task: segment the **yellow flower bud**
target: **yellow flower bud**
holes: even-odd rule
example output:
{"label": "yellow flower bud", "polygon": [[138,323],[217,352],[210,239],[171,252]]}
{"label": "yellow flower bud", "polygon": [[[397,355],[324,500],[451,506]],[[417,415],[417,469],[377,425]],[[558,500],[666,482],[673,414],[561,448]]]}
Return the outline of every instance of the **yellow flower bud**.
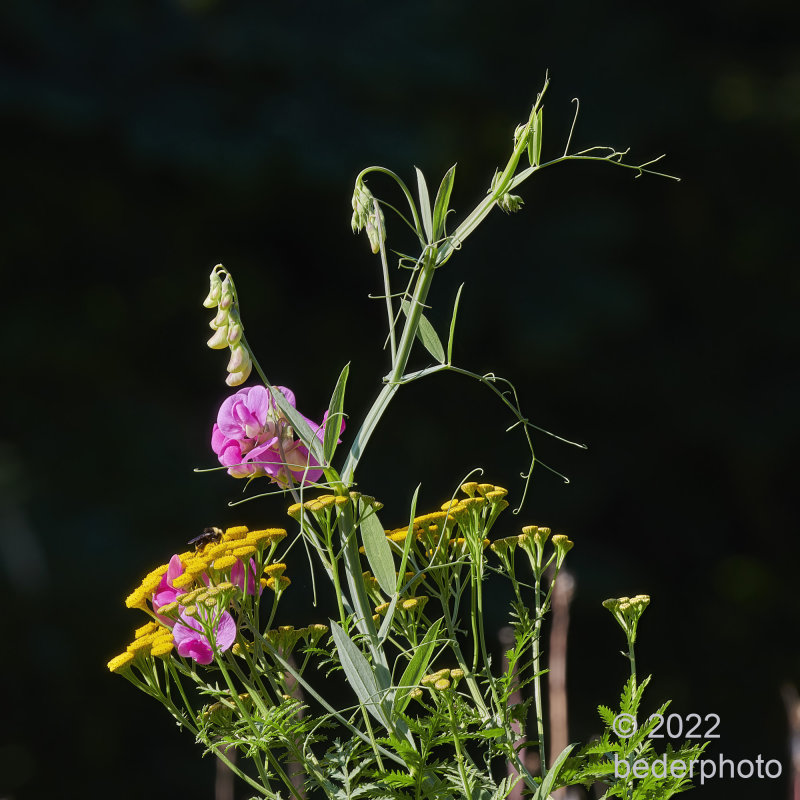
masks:
{"label": "yellow flower bud", "polygon": [[570,550],[571,550],[574,544],[566,535],[558,534],[553,536],[551,540],[556,549],[560,551],[564,554]]}
{"label": "yellow flower bud", "polygon": [[110,660],[107,665],[109,670],[112,672],[117,672],[128,666],[134,659],[134,655],[130,652],[126,651]]}

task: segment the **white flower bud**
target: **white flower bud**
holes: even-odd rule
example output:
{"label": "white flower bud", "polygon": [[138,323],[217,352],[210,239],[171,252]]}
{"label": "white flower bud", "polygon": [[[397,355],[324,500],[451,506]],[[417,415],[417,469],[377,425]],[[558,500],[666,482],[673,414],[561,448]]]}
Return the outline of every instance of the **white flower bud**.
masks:
{"label": "white flower bud", "polygon": [[231,373],[242,371],[246,365],[250,363],[250,357],[246,348],[241,344],[237,344],[235,347],[231,348],[231,356],[226,370]]}
{"label": "white flower bud", "polygon": [[228,346],[227,337],[227,333],[228,327],[225,325],[216,330],[213,336],[208,340],[207,345],[212,349],[223,349]]}
{"label": "white flower bud", "polygon": [[232,346],[237,344],[241,339],[243,331],[242,326],[240,322],[229,322],[228,329],[227,342]]}
{"label": "white flower bud", "polygon": [[229,309],[233,302],[234,297],[231,285],[230,276],[226,276],[225,280],[222,282],[220,291],[221,293],[219,304],[220,309]]}
{"label": "white flower bud", "polygon": [[222,265],[217,265],[210,275],[210,291],[203,303],[204,307],[209,308],[216,307],[220,299],[222,282],[216,269]]}
{"label": "white flower bud", "polygon": [[229,374],[226,380],[227,385],[232,386],[237,386],[245,382],[251,373],[252,367],[249,357],[246,366],[243,370]]}
{"label": "white flower bud", "polygon": [[209,324],[212,329],[215,330],[219,329],[228,325],[229,319],[229,311],[219,308],[217,315]]}

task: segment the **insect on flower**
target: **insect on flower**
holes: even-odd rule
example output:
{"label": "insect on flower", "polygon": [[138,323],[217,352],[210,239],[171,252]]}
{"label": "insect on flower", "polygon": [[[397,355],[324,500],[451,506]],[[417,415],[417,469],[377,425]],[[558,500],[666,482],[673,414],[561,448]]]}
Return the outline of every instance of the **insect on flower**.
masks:
{"label": "insect on flower", "polygon": [[196,551],[200,551],[208,545],[212,543],[217,543],[222,539],[223,531],[217,527],[206,527],[201,534],[188,541],[188,545],[195,545]]}

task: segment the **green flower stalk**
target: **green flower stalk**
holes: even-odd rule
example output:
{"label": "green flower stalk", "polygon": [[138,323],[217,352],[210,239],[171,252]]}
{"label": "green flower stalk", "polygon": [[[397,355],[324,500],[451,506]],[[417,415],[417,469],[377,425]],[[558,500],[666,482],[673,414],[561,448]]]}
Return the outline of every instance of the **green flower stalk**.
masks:
{"label": "green flower stalk", "polygon": [[631,669],[631,677],[634,688],[636,684],[636,666],[634,646],[636,639],[639,621],[644,611],[650,603],[650,596],[640,594],[631,598],[627,597],[613,598],[603,601],[602,605],[610,611],[622,628],[626,636],[628,647],[628,656]]}

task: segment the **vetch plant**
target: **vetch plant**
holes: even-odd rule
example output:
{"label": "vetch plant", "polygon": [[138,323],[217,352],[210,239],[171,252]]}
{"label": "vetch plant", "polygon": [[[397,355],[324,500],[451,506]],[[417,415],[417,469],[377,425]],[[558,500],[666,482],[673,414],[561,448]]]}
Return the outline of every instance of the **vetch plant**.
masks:
{"label": "vetch plant", "polygon": [[[402,386],[443,370],[471,377],[494,393],[526,440],[531,456],[515,515],[522,509],[535,462],[531,431],[538,430],[522,411],[513,384],[493,374],[479,375],[453,363],[453,344],[462,285],[457,291],[445,345],[424,312],[433,280],[496,205],[509,214],[523,207],[514,191],[540,170],[571,160],[592,160],[658,176],[647,164],[627,165],[624,152],[609,147],[570,152],[571,133],[562,155],[542,161],[544,86],[527,118],[514,132],[512,154],[491,180],[486,197],[453,229],[448,225],[455,166],[446,173],[433,197],[421,172],[416,170],[416,196],[399,176],[384,167],[370,167],[357,175],[352,202],[352,228],[366,233],[372,252],[379,255],[384,287],[389,368],[377,396],[341,458],[349,365],[344,366],[319,424],[301,414],[293,391],[271,383],[246,340],[234,277],[220,264],[212,270],[206,307],[215,311],[209,347],[229,350],[227,384],[238,388],[255,373],[257,381],[224,400],[211,431],[211,448],[230,477],[258,483],[289,500],[285,527],[208,529],[195,546],[147,574],[125,601],[150,617],[108,667],[163,704],[181,726],[234,771],[260,797],[396,798],[400,800],[502,800],[520,783],[537,800],[566,785],[607,782],[610,797],[665,797],[690,785],[686,779],[659,786],[614,780],[613,758],[641,753],[643,741],[617,741],[608,729],[598,743],[548,754],[543,709],[543,677],[547,670],[541,627],[550,609],[554,586],[573,542],[543,526],[509,526],[506,488],[468,479],[432,509],[418,511],[419,486],[407,510],[392,509],[401,526],[387,529],[382,521],[383,505],[356,478],[360,461],[381,418]],[[282,598],[291,591],[288,551],[299,538],[328,577],[335,614],[323,622],[298,629],[284,622]],[[510,588],[513,641],[503,671],[492,664],[484,613],[488,587],[504,580]],[[622,710],[637,710],[646,681],[637,687],[633,645],[642,602],[635,598],[612,608],[626,631],[633,674],[623,694]],[[397,271],[389,269],[387,209],[411,232],[417,254],[398,253]],[[374,196],[366,177],[389,177],[407,203],[406,211]],[[419,371],[406,371],[411,352],[420,343],[435,363]],[[531,770],[521,754],[526,747],[538,749],[539,767]]]}

